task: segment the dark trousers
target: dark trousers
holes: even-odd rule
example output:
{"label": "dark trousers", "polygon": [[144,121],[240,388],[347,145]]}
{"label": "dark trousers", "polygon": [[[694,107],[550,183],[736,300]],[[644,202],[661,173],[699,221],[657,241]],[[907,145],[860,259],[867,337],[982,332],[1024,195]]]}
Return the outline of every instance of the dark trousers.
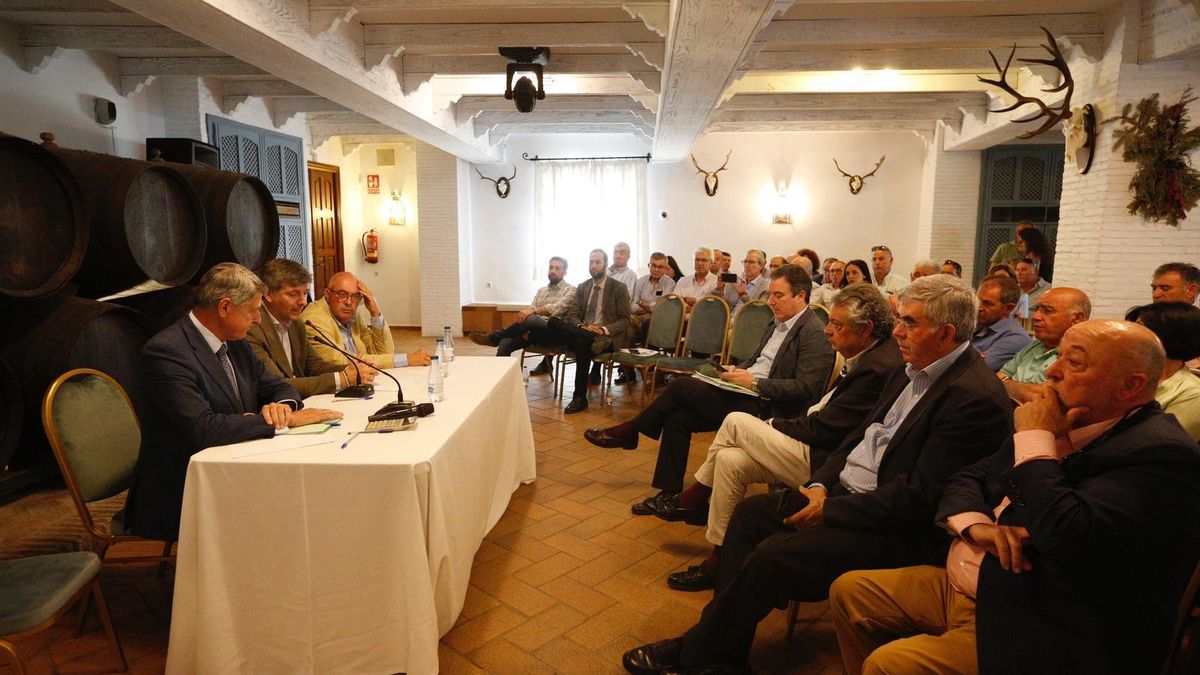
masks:
{"label": "dark trousers", "polygon": [[508,356],[530,344],[546,344],[549,337],[547,318],[536,314],[532,314],[522,321],[513,323],[501,330],[493,332],[490,337],[494,341],[498,343],[497,356]]}
{"label": "dark trousers", "polygon": [[635,418],[634,425],[639,432],[652,438],[661,439],[652,485],[657,488],[671,492],[681,492],[686,471],[692,433],[717,430],[728,413],[741,411],[761,417],[767,406],[760,398],[726,391],[690,377],[674,378],[660,395]]}
{"label": "dark trousers", "polygon": [[[600,336],[577,326],[557,319],[553,319],[548,322],[547,331],[550,341],[556,344],[566,344],[575,357],[576,363],[573,398],[587,398],[589,368],[588,364],[592,362],[593,356],[592,344]],[[599,368],[601,364],[594,364],[594,368]]]}
{"label": "dark trousers", "polygon": [[773,609],[784,609],[790,600],[817,601],[827,599],[830,584],[842,573],[853,570],[889,568],[915,564],[899,553],[889,537],[876,532],[824,527],[799,530],[784,525],[776,510],[777,495],[767,494],[749,498],[737,507],[731,519],[721,553],[720,576],[713,600],[704,608],[699,623],[683,634],[682,665],[688,669],[710,664],[725,663],[738,665],[747,663],[757,625]]}

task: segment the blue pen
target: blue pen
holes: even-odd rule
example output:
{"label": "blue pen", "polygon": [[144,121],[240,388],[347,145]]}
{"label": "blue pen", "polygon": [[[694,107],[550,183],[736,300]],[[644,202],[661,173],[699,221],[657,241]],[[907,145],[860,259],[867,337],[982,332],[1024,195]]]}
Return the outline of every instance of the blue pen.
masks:
{"label": "blue pen", "polygon": [[345,449],[359,434],[361,432],[354,432],[340,447],[341,449]]}

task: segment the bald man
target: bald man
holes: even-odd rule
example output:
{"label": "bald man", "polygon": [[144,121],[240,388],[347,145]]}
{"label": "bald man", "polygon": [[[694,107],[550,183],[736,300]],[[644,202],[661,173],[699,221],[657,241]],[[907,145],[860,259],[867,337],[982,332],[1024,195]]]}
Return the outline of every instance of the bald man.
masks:
{"label": "bald man", "polygon": [[1034,308],[1033,320],[1035,340],[1022,349],[997,372],[1011,398],[1020,403],[1026,402],[1039,395],[1042,383],[1046,381],[1046,370],[1058,357],[1058,347],[1063,336],[1070,327],[1088,319],[1091,311],[1091,303],[1086,294],[1077,289],[1066,287],[1050,289],[1044,294]]}
{"label": "bald man", "polygon": [[[367,286],[353,274],[343,271],[335,274],[330,278],[322,301],[310,303],[301,314],[301,322],[311,321],[319,331],[309,331],[308,336],[313,350],[323,360],[343,366],[350,365],[350,360],[340,353],[316,340],[321,334],[342,349],[380,368],[429,365],[430,354],[422,348],[408,353],[395,354],[393,338],[375,296]],[[357,311],[363,303],[370,317],[368,323]]]}
{"label": "bald man", "polygon": [[1107,320],[1085,322],[1068,329],[1039,396],[1015,410],[1015,435],[1001,450],[951,477],[939,505],[937,519],[954,537],[945,566],[852,572],[839,577],[831,589],[831,609],[848,673],[915,672],[1157,673],[1170,649],[1178,604],[1200,553],[1200,452],[1175,419],[1153,401],[1166,356],[1156,336],[1140,324]]}

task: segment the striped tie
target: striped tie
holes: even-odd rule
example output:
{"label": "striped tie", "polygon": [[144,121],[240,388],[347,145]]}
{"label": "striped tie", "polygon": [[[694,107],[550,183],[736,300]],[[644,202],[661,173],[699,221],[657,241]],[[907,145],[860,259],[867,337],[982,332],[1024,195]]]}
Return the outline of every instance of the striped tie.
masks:
{"label": "striped tie", "polygon": [[223,343],[216,353],[217,356],[220,361],[233,388],[235,394],[235,398],[240,402],[240,393],[235,373],[228,355],[228,345]]}

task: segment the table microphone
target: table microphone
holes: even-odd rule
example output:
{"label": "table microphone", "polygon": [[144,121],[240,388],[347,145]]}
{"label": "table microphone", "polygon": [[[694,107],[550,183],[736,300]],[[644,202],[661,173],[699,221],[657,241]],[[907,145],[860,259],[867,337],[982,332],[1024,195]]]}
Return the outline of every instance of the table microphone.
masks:
{"label": "table microphone", "polygon": [[425,417],[435,412],[433,403],[421,403],[417,404],[409,403],[407,404],[390,404],[367,418],[369,422],[384,420],[388,420],[405,419],[415,417]]}
{"label": "table microphone", "polygon": [[[315,325],[309,320],[305,320],[305,325],[316,332],[314,339],[322,344],[331,348],[349,358],[354,367],[359,384],[350,385],[336,392],[333,396],[343,398],[364,398],[374,394],[374,386],[368,383],[362,383],[361,371],[359,370],[358,363],[362,363],[391,378],[399,384],[395,378],[372,364],[340,348],[331,340]],[[398,402],[401,397],[398,392]]]}
{"label": "table microphone", "polygon": [[[388,372],[365,360],[338,347],[316,326],[310,320],[306,320],[305,325],[312,328],[318,335],[313,338],[332,348],[352,360],[352,362],[360,363],[391,379],[397,386],[397,399],[395,403],[390,403],[376,411],[375,415],[387,415],[399,411],[403,411],[416,405],[411,401],[403,401],[403,389],[397,378]],[[433,412],[431,403],[427,413],[416,415],[422,417]],[[373,385],[361,385],[366,387],[373,393]]]}

